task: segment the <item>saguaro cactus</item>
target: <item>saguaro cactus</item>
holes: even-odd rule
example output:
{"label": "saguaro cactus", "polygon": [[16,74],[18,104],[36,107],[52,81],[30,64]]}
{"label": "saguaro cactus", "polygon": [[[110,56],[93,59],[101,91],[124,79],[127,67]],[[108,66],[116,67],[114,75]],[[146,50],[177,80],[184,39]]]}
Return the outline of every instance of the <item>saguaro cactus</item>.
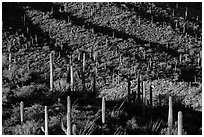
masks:
{"label": "saguaro cactus", "polygon": [[20,114],[21,120],[21,124],[23,124],[24,114],[24,102],[21,101],[20,104]]}
{"label": "saguaro cactus", "polygon": [[170,134],[172,129],[173,119],[173,111],[172,102],[172,98],[170,95],[169,100],[169,107],[168,120],[168,134]]}
{"label": "saguaro cactus", "polygon": [[143,83],[143,102],[146,106],[146,93],[145,86],[146,82],[145,81],[141,82]]}
{"label": "saguaro cactus", "polygon": [[11,69],[12,59],[12,55],[10,51],[9,52],[9,59],[8,57],[9,61],[9,72]]}
{"label": "saguaro cactus", "polygon": [[70,96],[68,96],[67,99],[67,135],[71,135],[71,103]]}
{"label": "saguaro cactus", "polygon": [[131,82],[130,71],[129,69],[128,76],[128,102],[130,102],[130,98],[131,90]]}
{"label": "saguaro cactus", "polygon": [[65,128],[62,119],[61,122],[61,128],[67,135],[71,135],[71,129],[72,131],[71,124],[71,103],[70,96],[68,96],[67,99],[67,129]]}
{"label": "saguaro cactus", "polygon": [[141,101],[140,94],[141,96],[140,89],[140,75],[139,73],[137,82],[138,88],[138,99],[137,97],[139,103]]}
{"label": "saguaro cactus", "polygon": [[73,91],[74,85],[74,77],[73,68],[72,59],[70,57],[70,87],[71,91]]}
{"label": "saguaro cactus", "polygon": [[145,86],[146,82],[144,81],[143,80],[142,85],[143,89],[142,87],[143,91],[142,93],[143,95],[142,101],[143,101],[142,107],[143,115],[145,115],[146,103],[146,93]]}
{"label": "saguaro cactus", "polygon": [[182,112],[180,110],[178,113],[178,135],[182,135],[183,125],[183,119]]}
{"label": "saguaro cactus", "polygon": [[98,64],[97,59],[97,52],[93,52],[93,58],[95,66],[94,67],[94,71],[93,80],[94,78],[93,83],[93,92],[96,92],[96,86],[97,72],[97,62]]}
{"label": "saguaro cactus", "polygon": [[77,72],[80,79],[82,79],[83,92],[84,91],[86,90],[85,85],[85,78],[88,78],[90,73],[90,71],[87,72],[89,73],[85,73],[86,60],[85,59],[85,53],[83,53],[83,67],[81,73],[78,71]]}
{"label": "saguaro cactus", "polygon": [[180,65],[182,62],[182,54],[180,52],[179,59]]}
{"label": "saguaro cactus", "polygon": [[152,86],[150,82],[150,106],[153,106],[152,99]]}
{"label": "saguaro cactus", "polygon": [[188,13],[188,8],[186,6],[185,15],[185,19],[187,19]]}
{"label": "saguaro cactus", "polygon": [[53,91],[53,57],[52,59],[53,50],[50,54],[50,62],[49,60],[50,66],[50,91]]}
{"label": "saguaro cactus", "polygon": [[48,135],[48,115],[47,106],[45,106],[45,135]]}
{"label": "saguaro cactus", "polygon": [[105,124],[105,97],[103,97],[102,100],[102,124]]}

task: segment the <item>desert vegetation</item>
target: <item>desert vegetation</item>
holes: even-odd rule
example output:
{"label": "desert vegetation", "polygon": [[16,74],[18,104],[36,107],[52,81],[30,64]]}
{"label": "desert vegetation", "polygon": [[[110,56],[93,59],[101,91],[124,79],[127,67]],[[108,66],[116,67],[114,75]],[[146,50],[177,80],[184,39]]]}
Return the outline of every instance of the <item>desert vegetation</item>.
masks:
{"label": "desert vegetation", "polygon": [[[128,135],[175,135],[180,134],[196,135],[202,134],[202,57],[202,3],[182,3],[118,2],[54,2],[50,3],[24,2],[2,2],[2,9],[2,121],[2,134],[7,135]],[[196,5],[197,10],[193,10]]]}

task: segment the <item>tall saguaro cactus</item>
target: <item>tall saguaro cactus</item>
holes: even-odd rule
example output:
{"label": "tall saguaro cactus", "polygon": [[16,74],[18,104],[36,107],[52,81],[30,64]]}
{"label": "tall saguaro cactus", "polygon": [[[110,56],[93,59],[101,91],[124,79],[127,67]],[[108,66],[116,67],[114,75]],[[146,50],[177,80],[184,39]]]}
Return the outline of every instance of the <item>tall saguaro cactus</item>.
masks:
{"label": "tall saguaro cactus", "polygon": [[48,135],[48,115],[47,106],[45,106],[45,135]]}
{"label": "tall saguaro cactus", "polygon": [[67,129],[65,128],[62,119],[61,122],[61,128],[67,135],[71,135],[71,129],[72,131],[71,124],[71,100],[69,95],[67,98]]}
{"label": "tall saguaro cactus", "polygon": [[153,106],[152,99],[152,85],[150,83],[150,106],[152,107]]}
{"label": "tall saguaro cactus", "polygon": [[20,103],[20,112],[21,124],[23,124],[24,114],[24,102],[22,100]]}
{"label": "tall saguaro cactus", "polygon": [[172,102],[172,98],[170,95],[169,100],[169,106],[168,119],[168,134],[170,134],[172,129],[173,121],[173,111]]}
{"label": "tall saguaro cactus", "polygon": [[145,115],[146,103],[146,93],[145,86],[146,82],[144,81],[143,80],[142,85],[143,89],[142,87],[143,91],[142,93],[143,95],[142,101],[143,101],[142,107],[143,115]]}
{"label": "tall saguaro cactus", "polygon": [[145,86],[146,82],[145,81],[141,82],[143,83],[142,87],[143,85],[143,102],[146,106],[146,93]]}
{"label": "tall saguaro cactus", "polygon": [[183,119],[182,112],[180,110],[178,113],[178,135],[182,135],[183,125]]}
{"label": "tall saguaro cactus", "polygon": [[53,91],[53,57],[52,59],[53,50],[50,54],[50,62],[49,60],[50,66],[50,91]]}
{"label": "tall saguaro cactus", "polygon": [[93,92],[96,92],[96,86],[97,72],[97,62],[98,64],[97,59],[97,52],[94,51],[93,54],[93,58],[95,66],[94,67],[94,71],[93,80],[94,78],[93,83]]}
{"label": "tall saguaro cactus", "polygon": [[105,124],[105,97],[103,97],[102,100],[102,124]]}
{"label": "tall saguaro cactus", "polygon": [[86,72],[85,69],[86,64],[85,51],[83,54],[83,67],[81,73],[77,71],[79,78],[82,79],[83,92],[84,91],[86,90],[85,85],[85,78],[89,77],[90,71],[87,72],[89,73],[84,73]]}
{"label": "tall saguaro cactus", "polygon": [[70,58],[70,88],[72,92],[74,88],[74,76],[73,67],[72,58]]}
{"label": "tall saguaro cactus", "polygon": [[137,84],[138,82],[137,86],[138,84],[138,99],[137,97],[139,103],[141,101],[140,94],[141,96],[140,89],[140,73],[138,76]]}
{"label": "tall saguaro cactus", "polygon": [[67,99],[67,135],[71,135],[71,103],[70,96],[68,96]]}

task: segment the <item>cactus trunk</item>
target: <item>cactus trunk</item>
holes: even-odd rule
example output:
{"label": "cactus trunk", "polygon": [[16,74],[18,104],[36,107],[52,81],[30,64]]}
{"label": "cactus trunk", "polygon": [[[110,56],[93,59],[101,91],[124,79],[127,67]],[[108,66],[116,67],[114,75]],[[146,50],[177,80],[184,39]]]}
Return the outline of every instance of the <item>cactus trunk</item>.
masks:
{"label": "cactus trunk", "polygon": [[128,102],[130,102],[130,98],[131,90],[131,86],[130,73],[130,69],[128,72]]}
{"label": "cactus trunk", "polygon": [[85,67],[86,63],[85,58],[85,53],[83,53],[83,66],[82,75],[82,79],[83,91],[85,91]]}
{"label": "cactus trunk", "polygon": [[172,102],[172,98],[170,95],[169,100],[169,108],[168,121],[168,131],[169,129],[168,134],[171,134],[172,127],[173,121],[173,113]]}
{"label": "cactus trunk", "polygon": [[9,72],[11,70],[12,58],[11,52],[9,52]]}
{"label": "cactus trunk", "polygon": [[70,88],[72,92],[73,90],[73,84],[74,86],[73,82],[74,84],[73,76],[74,78],[73,73],[73,67],[71,63],[70,68],[70,78],[71,76],[70,83]]}
{"label": "cactus trunk", "polygon": [[53,65],[52,52],[50,54],[50,91],[53,91]]}
{"label": "cactus trunk", "polygon": [[105,124],[105,97],[103,97],[102,100],[102,124]]}
{"label": "cactus trunk", "polygon": [[152,87],[150,83],[150,106],[152,107],[153,106],[152,99]]}
{"label": "cactus trunk", "polygon": [[20,112],[21,124],[23,124],[24,114],[24,102],[21,101],[20,104]]}
{"label": "cactus trunk", "polygon": [[144,80],[143,83],[143,102],[146,106],[146,93],[145,86],[146,82]]}
{"label": "cactus trunk", "polygon": [[183,125],[183,119],[182,112],[180,110],[178,113],[178,135],[182,135]]}
{"label": "cactus trunk", "polygon": [[71,135],[71,103],[70,96],[68,96],[67,99],[67,135]]}
{"label": "cactus trunk", "polygon": [[48,117],[47,106],[45,106],[45,135],[48,135]]}
{"label": "cactus trunk", "polygon": [[141,94],[140,91],[140,73],[138,76],[138,82],[137,80],[138,84],[137,83],[138,87],[138,102],[142,101],[141,100],[140,95]]}

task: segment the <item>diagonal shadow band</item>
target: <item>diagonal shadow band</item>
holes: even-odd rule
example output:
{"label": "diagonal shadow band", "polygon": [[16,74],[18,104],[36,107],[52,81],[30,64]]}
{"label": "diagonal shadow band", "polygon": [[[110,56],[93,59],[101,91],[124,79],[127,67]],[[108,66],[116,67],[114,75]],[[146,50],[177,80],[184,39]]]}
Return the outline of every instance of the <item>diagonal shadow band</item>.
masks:
{"label": "diagonal shadow band", "polygon": [[[161,52],[161,53],[164,52],[174,57],[178,57],[179,56],[179,52],[178,54],[177,49],[170,48],[171,46],[171,44],[169,44],[169,47],[166,47],[166,44],[161,44],[156,42],[152,42],[145,40],[140,39],[133,35],[125,33],[124,31],[119,31],[110,27],[105,26],[101,26],[93,23],[87,20],[87,18],[79,17],[74,15],[73,13],[69,12],[60,12],[57,10],[56,10],[53,15],[53,18],[60,20],[64,20],[67,21],[68,16],[74,25],[80,26],[85,28],[88,29],[94,29],[94,32],[97,33],[101,33],[108,36],[112,37],[112,36],[114,32],[114,36],[118,38],[122,38],[124,40],[132,39],[137,43],[141,44],[145,49],[149,49],[148,47],[145,47],[145,44],[149,44],[150,42],[150,48],[152,48],[154,51]],[[46,11],[43,8],[38,7],[37,9],[39,10],[43,9],[42,11]],[[55,9],[56,7],[56,5],[52,4],[54,5],[49,4],[49,6],[53,6]],[[30,6],[35,9],[37,7],[30,5]],[[58,8],[60,6],[58,5],[57,5]],[[51,7],[49,8],[50,10],[51,8]],[[44,4],[40,4],[42,5]],[[43,7],[45,6],[41,6]]]}

